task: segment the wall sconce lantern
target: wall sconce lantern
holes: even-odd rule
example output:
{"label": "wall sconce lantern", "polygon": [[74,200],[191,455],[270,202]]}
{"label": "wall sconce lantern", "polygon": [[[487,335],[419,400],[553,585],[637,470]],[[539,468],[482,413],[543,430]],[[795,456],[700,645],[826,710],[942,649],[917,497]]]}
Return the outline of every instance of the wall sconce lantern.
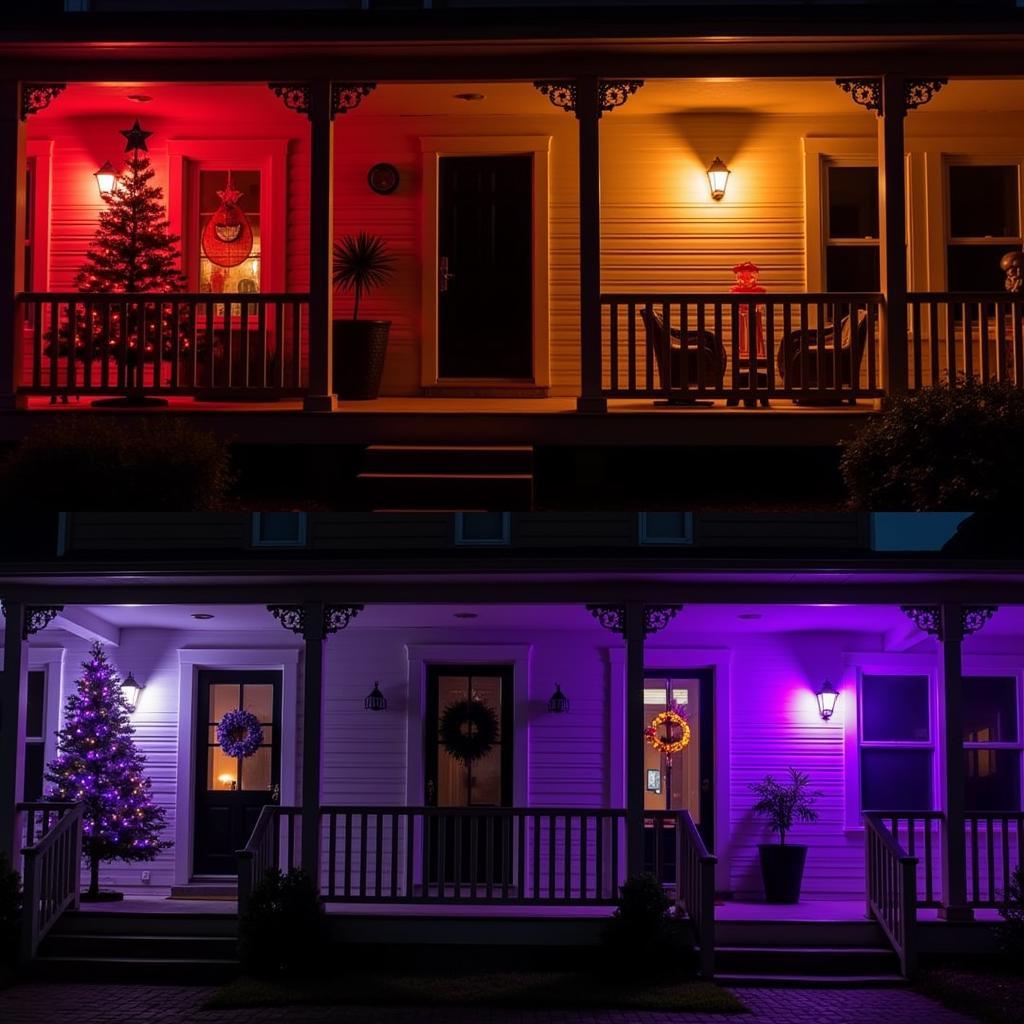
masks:
{"label": "wall sconce lantern", "polygon": [[379,688],[379,683],[375,681],[371,693],[364,699],[364,708],[369,711],[381,712],[387,710],[387,700]]}
{"label": "wall sconce lantern", "polygon": [[108,199],[115,191],[117,180],[117,175],[111,163],[108,161],[100,168],[94,174],[101,199]]}
{"label": "wall sconce lantern", "polygon": [[548,712],[557,714],[568,713],[570,706],[569,699],[561,692],[560,684],[556,684],[556,688],[548,703]]}
{"label": "wall sconce lantern", "polygon": [[134,713],[137,709],[142,692],[145,688],[144,684],[138,682],[130,670],[121,684],[121,690],[130,711]]}
{"label": "wall sconce lantern", "polygon": [[716,201],[721,201],[724,197],[728,180],[731,172],[721,158],[717,156],[708,169],[707,174],[712,198]]}
{"label": "wall sconce lantern", "polygon": [[827,721],[832,717],[838,697],[838,691],[834,688],[830,682],[826,680],[816,694],[819,713],[823,721]]}

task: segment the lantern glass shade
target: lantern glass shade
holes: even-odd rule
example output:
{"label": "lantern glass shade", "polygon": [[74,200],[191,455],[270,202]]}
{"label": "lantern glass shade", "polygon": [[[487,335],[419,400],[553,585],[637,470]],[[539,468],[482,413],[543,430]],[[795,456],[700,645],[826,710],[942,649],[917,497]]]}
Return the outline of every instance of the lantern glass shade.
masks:
{"label": "lantern glass shade", "polygon": [[838,698],[838,693],[831,683],[826,680],[816,694],[819,713],[822,719],[827,721],[832,717]]}
{"label": "lantern glass shade", "polygon": [[99,170],[94,173],[100,197],[105,199],[110,197],[113,193],[116,187],[117,177],[115,170],[108,160]]}
{"label": "lantern glass shade", "polygon": [[723,200],[728,180],[731,172],[720,157],[716,157],[708,169],[707,174],[712,198],[716,201]]}
{"label": "lantern glass shade", "polygon": [[373,688],[369,695],[364,699],[364,709],[371,711],[385,711],[387,708],[387,700],[379,688],[379,683],[375,681]]}
{"label": "lantern glass shade", "polygon": [[561,690],[560,684],[556,684],[556,688],[548,703],[548,712],[558,714],[569,712],[570,703],[568,699]]}
{"label": "lantern glass shade", "polygon": [[132,672],[129,671],[126,678],[122,682],[121,687],[122,693],[129,708],[129,710],[133,712],[137,710],[141,695],[145,685],[139,683],[135,678]]}

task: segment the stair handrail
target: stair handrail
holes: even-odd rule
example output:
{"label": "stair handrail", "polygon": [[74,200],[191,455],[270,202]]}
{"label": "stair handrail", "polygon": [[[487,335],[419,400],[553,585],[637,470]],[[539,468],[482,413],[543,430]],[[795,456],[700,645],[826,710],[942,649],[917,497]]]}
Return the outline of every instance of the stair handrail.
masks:
{"label": "stair handrail", "polygon": [[715,936],[715,868],[718,858],[710,853],[688,810],[682,810],[677,814],[676,833],[676,909],[685,911],[692,924],[699,955],[700,972],[703,978],[710,981],[714,976]]}
{"label": "stair handrail", "polygon": [[[246,846],[236,852],[238,868],[237,903],[238,914],[242,915],[247,908],[254,887],[260,882],[267,871],[280,867],[280,830],[277,825],[282,817],[287,817],[289,823],[288,838],[290,851],[294,843],[294,825],[302,810],[297,807],[285,807],[275,804],[266,804],[262,808]],[[289,851],[288,861],[290,866],[294,858]]]}
{"label": "stair handrail", "polygon": [[879,923],[900,960],[901,974],[910,978],[916,972],[917,958],[917,872],[918,858],[908,854],[885,824],[883,814],[875,812],[864,813],[867,899],[868,914]]}
{"label": "stair handrail", "polygon": [[82,823],[85,804],[61,802],[18,803],[17,810],[31,815],[38,811],[54,810],[57,816],[51,825],[48,814],[44,814],[40,837],[36,840],[31,816],[28,823],[27,844],[21,850],[23,861],[23,906],[19,958],[23,964],[34,958],[42,940],[65,910],[79,908],[82,853]]}

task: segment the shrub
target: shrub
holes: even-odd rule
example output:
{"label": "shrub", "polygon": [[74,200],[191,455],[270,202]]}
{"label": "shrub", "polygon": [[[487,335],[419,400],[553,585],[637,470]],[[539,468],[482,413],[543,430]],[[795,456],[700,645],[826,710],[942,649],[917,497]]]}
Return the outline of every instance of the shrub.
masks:
{"label": "shrub", "polygon": [[646,980],[667,977],[696,976],[697,960],[689,922],[676,914],[660,883],[653,875],[643,874],[629,878],[621,888],[616,912],[606,925],[603,937],[604,958],[601,966],[607,977],[619,977],[623,982],[631,979]]}
{"label": "shrub", "polygon": [[769,774],[761,782],[750,784],[750,788],[759,799],[752,808],[753,813],[768,819],[771,830],[779,835],[781,844],[785,844],[786,834],[792,829],[794,821],[813,822],[819,818],[812,805],[823,795],[820,791],[809,791],[809,775],[790,766],[790,779],[788,783],[779,783]]}
{"label": "shrub", "polygon": [[1004,921],[997,927],[997,936],[1005,961],[1018,973],[1024,972],[1024,865],[1019,865],[1012,874],[999,912]]}
{"label": "shrub", "polygon": [[0,965],[12,965],[16,962],[20,935],[20,927],[22,904],[21,880],[18,872],[12,869],[6,854],[0,853]]}
{"label": "shrub", "polygon": [[981,382],[962,378],[955,383],[931,386],[911,395],[896,398],[882,414],[871,419],[852,440],[843,443],[840,467],[853,506],[872,510],[955,511],[1018,501],[1024,494],[1024,480],[1019,472],[1020,451],[1024,450],[1024,392],[1005,382]]}
{"label": "shrub", "polygon": [[240,957],[244,972],[255,976],[285,979],[300,978],[314,972],[322,962],[326,937],[324,913],[317,889],[309,875],[301,869],[290,869],[286,875],[275,869],[267,872],[263,880],[254,887],[249,904],[239,923]]}
{"label": "shrub", "polygon": [[87,418],[65,413],[25,438],[0,468],[0,491],[17,496],[19,504],[35,508],[113,511],[133,510],[202,511],[220,508],[233,482],[228,446],[213,435],[181,421],[157,416],[139,423],[117,415]]}

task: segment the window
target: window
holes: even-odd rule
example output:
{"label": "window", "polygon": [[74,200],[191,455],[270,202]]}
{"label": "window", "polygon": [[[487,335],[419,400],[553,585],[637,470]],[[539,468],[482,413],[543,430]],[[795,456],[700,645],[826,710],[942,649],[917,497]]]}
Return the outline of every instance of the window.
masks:
{"label": "window", "polygon": [[1021,807],[1021,756],[1017,677],[973,676],[963,678],[964,754],[966,775],[965,806],[968,811],[1016,811]]}
{"label": "window", "polygon": [[[253,293],[261,291],[261,171],[248,169],[226,169],[216,170],[199,168],[197,182],[198,211],[197,237],[200,241],[199,248],[198,284],[200,292],[231,293]],[[237,257],[225,256],[215,262],[209,258],[203,239],[205,231],[212,230],[226,243],[232,241],[241,229],[237,223],[220,225],[216,219],[222,205],[221,193],[230,186],[238,194],[237,207],[251,228],[252,238],[251,251],[237,265],[227,266],[221,264]]]}
{"label": "window", "polygon": [[827,162],[825,166],[825,290],[833,291],[874,292],[879,289],[879,201],[877,169],[873,166],[851,166]]}
{"label": "window", "polygon": [[46,726],[46,672],[42,670],[30,670],[27,674],[27,701],[25,735],[23,798],[27,801],[40,800],[43,794],[44,780]]}
{"label": "window", "polygon": [[985,165],[950,163],[948,167],[947,194],[948,198],[947,285],[949,291],[1003,291],[1005,276],[999,265],[1001,257],[1010,249],[1021,249],[1019,164]]}
{"label": "window", "polygon": [[640,512],[638,522],[638,539],[640,544],[649,545],[676,545],[692,543],[692,514],[681,512]]}
{"label": "window", "polygon": [[252,543],[254,547],[302,547],[307,545],[307,514],[298,512],[271,512],[269,513],[254,513],[252,519]]}
{"label": "window", "polygon": [[501,546],[510,544],[510,512],[461,512],[455,514],[454,527],[454,540],[457,545]]}
{"label": "window", "polygon": [[863,675],[860,687],[860,787],[861,809],[867,811],[902,810],[929,810],[933,808],[933,746],[931,721],[930,678],[925,675]]}

